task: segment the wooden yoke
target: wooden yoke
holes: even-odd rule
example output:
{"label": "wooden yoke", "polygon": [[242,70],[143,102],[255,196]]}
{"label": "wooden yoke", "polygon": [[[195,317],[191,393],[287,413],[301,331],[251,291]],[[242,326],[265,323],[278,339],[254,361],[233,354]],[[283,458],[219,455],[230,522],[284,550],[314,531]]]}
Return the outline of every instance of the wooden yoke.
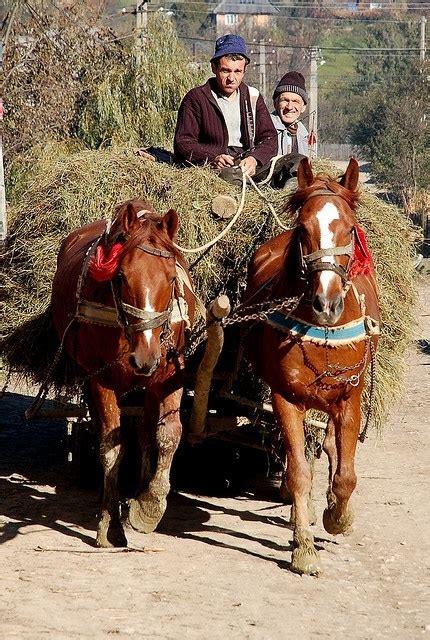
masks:
{"label": "wooden yoke", "polygon": [[208,399],[214,370],[223,347],[224,341],[224,332],[221,320],[230,313],[230,303],[229,298],[225,295],[220,295],[210,303],[207,309],[207,341],[205,351],[197,372],[194,394],[194,398],[190,421],[190,426],[189,441],[192,443],[199,440],[205,430],[207,414]]}

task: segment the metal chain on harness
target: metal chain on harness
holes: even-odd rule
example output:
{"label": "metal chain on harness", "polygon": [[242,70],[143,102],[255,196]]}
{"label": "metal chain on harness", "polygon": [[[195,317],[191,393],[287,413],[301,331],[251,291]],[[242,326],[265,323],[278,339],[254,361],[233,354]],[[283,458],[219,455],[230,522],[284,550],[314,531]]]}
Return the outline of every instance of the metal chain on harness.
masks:
{"label": "metal chain on harness", "polygon": [[367,436],[368,427],[373,413],[374,397],[376,385],[376,357],[375,348],[371,338],[369,342],[371,355],[370,370],[370,383],[369,402],[367,414],[365,424],[359,436],[359,441],[363,444]]}
{"label": "metal chain on harness", "polygon": [[[360,361],[352,365],[347,366],[333,365],[328,360],[328,346],[325,344],[326,352],[326,370],[320,373],[313,363],[312,363],[307,355],[302,340],[291,335],[291,339],[300,347],[305,365],[315,374],[316,378],[311,384],[317,384],[322,388],[327,390],[344,386],[347,384],[354,386],[358,385],[361,376],[365,370],[368,353],[370,350],[370,386],[369,401],[365,424],[358,438],[362,444],[366,438],[368,429],[373,412],[375,388],[376,384],[376,357],[374,345],[370,335],[366,339],[367,344],[364,356]],[[346,372],[359,368],[362,367],[359,372],[349,377],[340,377]],[[336,379],[337,381],[330,384],[320,382],[323,377]]]}
{"label": "metal chain on harness", "polygon": [[302,297],[303,296],[287,298],[280,298],[273,300],[245,306],[236,311],[233,315],[222,320],[221,323],[224,326],[228,326],[245,322],[254,321],[267,321],[269,315],[277,311],[290,314],[296,309]]}

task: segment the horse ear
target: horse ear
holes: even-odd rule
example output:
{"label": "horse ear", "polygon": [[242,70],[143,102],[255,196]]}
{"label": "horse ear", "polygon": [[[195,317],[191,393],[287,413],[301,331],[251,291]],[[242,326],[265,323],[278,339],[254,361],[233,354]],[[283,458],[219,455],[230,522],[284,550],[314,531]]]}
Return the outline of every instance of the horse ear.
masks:
{"label": "horse ear", "polygon": [[131,202],[125,202],[118,205],[115,209],[113,221],[106,239],[106,244],[109,246],[119,241],[124,241],[125,237],[131,234],[137,225],[139,224],[136,211]]}
{"label": "horse ear", "polygon": [[354,193],[357,189],[359,178],[359,164],[355,158],[351,157],[347,168],[344,175],[341,178],[339,182],[342,186]]}
{"label": "horse ear", "polygon": [[122,214],[122,227],[124,233],[130,235],[140,223],[139,222],[136,209],[131,202],[128,202],[126,207]]}
{"label": "horse ear", "polygon": [[163,216],[162,221],[163,226],[169,236],[173,241],[176,237],[177,231],[179,224],[178,214],[175,210],[171,209]]}
{"label": "horse ear", "polygon": [[314,179],[311,165],[308,158],[306,157],[300,160],[298,167],[297,174],[298,186],[300,190],[309,187],[313,183]]}

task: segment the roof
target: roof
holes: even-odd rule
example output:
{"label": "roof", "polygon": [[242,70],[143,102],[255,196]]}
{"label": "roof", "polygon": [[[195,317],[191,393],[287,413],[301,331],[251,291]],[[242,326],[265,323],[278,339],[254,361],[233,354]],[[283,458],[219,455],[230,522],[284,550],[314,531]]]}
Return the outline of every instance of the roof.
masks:
{"label": "roof", "polygon": [[279,13],[279,10],[274,6],[273,6],[269,0],[236,0],[236,2],[232,2],[227,0],[222,0],[213,10],[213,14],[241,14],[264,15],[275,15]]}

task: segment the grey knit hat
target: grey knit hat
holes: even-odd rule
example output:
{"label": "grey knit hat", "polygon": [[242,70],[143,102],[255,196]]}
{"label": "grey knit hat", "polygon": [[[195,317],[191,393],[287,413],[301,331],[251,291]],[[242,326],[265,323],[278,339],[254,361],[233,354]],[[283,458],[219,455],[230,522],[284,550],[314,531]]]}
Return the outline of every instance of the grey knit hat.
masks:
{"label": "grey knit hat", "polygon": [[299,72],[293,71],[285,74],[281,79],[275,89],[273,96],[273,101],[280,94],[286,92],[290,92],[298,94],[303,100],[306,105],[308,101],[308,97],[306,92],[305,81],[304,76]]}

